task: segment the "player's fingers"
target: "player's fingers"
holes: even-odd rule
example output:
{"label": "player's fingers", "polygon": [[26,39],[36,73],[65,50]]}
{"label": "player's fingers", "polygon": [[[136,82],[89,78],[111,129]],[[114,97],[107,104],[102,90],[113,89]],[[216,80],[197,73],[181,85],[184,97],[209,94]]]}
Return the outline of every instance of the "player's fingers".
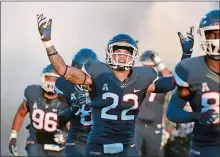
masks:
{"label": "player's fingers", "polygon": [[51,28],[52,23],[52,19],[49,19],[48,23],[47,24],[46,28]]}
{"label": "player's fingers", "polygon": [[17,146],[13,147],[12,148],[12,152],[14,156],[18,156],[17,150]]}
{"label": "player's fingers", "polygon": [[39,15],[38,13],[37,18],[38,23],[43,19],[46,17],[43,18],[43,14],[41,14]]}
{"label": "player's fingers", "polygon": [[38,21],[38,25],[39,27],[42,23],[46,23],[46,17],[42,18]]}
{"label": "player's fingers", "polygon": [[45,27],[46,22],[42,23],[39,27],[41,29]]}
{"label": "player's fingers", "polygon": [[185,41],[184,40],[184,38],[181,32],[177,32],[177,33],[179,37],[181,42]]}
{"label": "player's fingers", "polygon": [[193,37],[194,33],[194,26],[191,26],[190,28],[190,32],[189,32]]}
{"label": "player's fingers", "polygon": [[187,37],[191,40],[193,39],[193,35],[189,33],[187,33]]}

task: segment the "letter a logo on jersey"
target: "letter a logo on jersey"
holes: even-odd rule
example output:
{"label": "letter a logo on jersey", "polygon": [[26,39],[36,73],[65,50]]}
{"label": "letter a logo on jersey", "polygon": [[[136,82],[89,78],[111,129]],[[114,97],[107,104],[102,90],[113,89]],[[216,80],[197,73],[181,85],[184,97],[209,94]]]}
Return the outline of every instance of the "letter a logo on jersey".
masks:
{"label": "letter a logo on jersey", "polygon": [[34,102],[33,108],[38,108],[37,105],[37,104],[38,103]]}
{"label": "letter a logo on jersey", "polygon": [[108,91],[109,89],[108,88],[108,84],[106,82],[103,86],[102,90],[104,91]]}
{"label": "letter a logo on jersey", "polygon": [[74,93],[72,93],[71,96],[71,100],[76,99],[76,97]]}
{"label": "letter a logo on jersey", "polygon": [[203,82],[205,83],[202,83],[202,92],[205,92],[210,90],[207,84],[207,82]]}

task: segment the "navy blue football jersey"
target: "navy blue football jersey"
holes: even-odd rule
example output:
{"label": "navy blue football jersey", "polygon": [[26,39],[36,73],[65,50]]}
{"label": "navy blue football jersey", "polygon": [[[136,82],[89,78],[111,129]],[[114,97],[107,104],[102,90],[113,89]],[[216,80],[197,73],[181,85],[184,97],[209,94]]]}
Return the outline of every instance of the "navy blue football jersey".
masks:
{"label": "navy blue football jersey", "polygon": [[141,103],[146,95],[146,91],[148,87],[156,78],[157,74],[153,68],[149,67],[134,67],[131,74],[123,83],[117,79],[113,72],[113,69],[107,65],[101,62],[97,61],[93,61],[86,64],[83,69],[87,74],[91,76],[93,83],[91,86],[92,90],[90,93],[91,101],[93,125],[88,138],[88,143],[106,144],[117,143],[129,143],[133,141],[134,132],[136,117],[138,113],[138,108]]}
{"label": "navy blue football jersey", "polygon": [[[54,134],[56,133],[57,129],[57,116],[61,111],[65,109],[69,106],[67,103],[65,98],[61,95],[59,95],[57,99],[51,100],[49,101],[45,100],[43,93],[44,92],[40,85],[29,85],[25,90],[24,96],[27,103],[27,107],[29,112],[30,120],[30,126],[29,124],[27,128],[29,131],[30,137],[38,143],[43,144],[57,144],[54,140]],[[66,131],[64,127],[63,131]]]}
{"label": "navy blue football jersey", "polygon": [[[220,98],[219,100],[220,89],[219,85],[220,79],[218,75],[209,68],[205,61],[205,57],[203,56],[197,57],[184,60],[177,65],[175,69],[174,76],[176,83],[180,86],[185,87],[189,87],[191,93],[189,102],[192,108],[193,112],[205,112],[208,110],[212,109],[219,113],[219,104]],[[202,125],[198,123],[195,123],[193,133],[192,139],[199,145],[203,146],[204,145],[220,145],[220,134],[219,117],[213,124],[207,125]]]}
{"label": "navy blue football jersey", "polygon": [[140,112],[139,110],[138,118],[144,121],[149,122],[155,122],[153,123],[158,124],[162,123],[163,112],[163,108],[164,106],[166,93],[159,94],[155,93],[149,93],[151,94],[147,94],[147,95],[140,107]]}
{"label": "navy blue football jersey", "polygon": [[61,77],[57,79],[56,83],[56,87],[63,92],[63,93],[67,99],[67,101],[71,104],[80,104],[80,106],[82,106],[76,114],[71,116],[70,123],[70,130],[69,130],[67,142],[70,143],[71,143],[74,141],[82,142],[86,143],[88,138],[88,135],[91,129],[92,121],[91,113],[92,113],[90,105],[91,104],[91,100],[89,96],[89,93],[85,91],[81,91],[79,87],[78,89],[78,86],[73,84]]}

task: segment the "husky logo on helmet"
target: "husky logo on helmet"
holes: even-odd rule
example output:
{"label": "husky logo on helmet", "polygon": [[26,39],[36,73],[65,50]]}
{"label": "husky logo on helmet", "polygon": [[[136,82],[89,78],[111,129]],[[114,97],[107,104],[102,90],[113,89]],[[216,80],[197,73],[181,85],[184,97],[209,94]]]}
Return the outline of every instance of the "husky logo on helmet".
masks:
{"label": "husky logo on helmet", "polygon": [[[74,56],[72,62],[72,66],[77,67],[75,68],[81,69],[87,62],[92,61],[97,61],[98,59],[98,58],[95,52],[92,50],[88,48],[82,48],[84,49],[80,49]],[[88,88],[84,85],[76,85],[76,86],[80,91],[84,91],[88,92]]]}
{"label": "husky logo on helmet", "polygon": [[[138,50],[137,45],[135,40],[128,35],[126,34],[119,34],[115,36],[114,36],[112,40],[110,40],[107,46],[106,51],[106,64],[110,66],[112,68],[119,71],[123,71],[131,69],[134,67],[135,61],[138,54]],[[113,57],[114,51],[118,49],[125,49],[129,51],[130,53],[130,55],[126,54],[122,54],[131,57],[131,60],[127,62],[123,63],[119,63],[114,60]]]}
{"label": "husky logo on helmet", "polygon": [[46,78],[44,77],[48,76],[52,76],[58,78],[59,76],[55,71],[52,65],[53,64],[49,64],[48,66],[44,68],[41,74],[41,79],[42,83],[41,86],[44,90],[45,91],[49,93],[56,93],[55,81],[46,81]]}
{"label": "husky logo on helmet", "polygon": [[84,49],[80,49],[74,56],[72,62],[72,66],[77,67],[75,68],[81,69],[83,65],[84,65],[89,61],[93,61],[98,60],[96,53],[92,50],[87,48],[82,48]]}
{"label": "husky logo on helmet", "polygon": [[220,31],[220,10],[214,10],[210,12],[203,17],[200,23],[198,33],[200,36],[200,40],[202,49],[204,50],[206,54],[210,56],[214,59],[216,60],[220,59],[220,39],[215,37],[214,39],[207,39],[206,34],[207,33],[211,31]]}

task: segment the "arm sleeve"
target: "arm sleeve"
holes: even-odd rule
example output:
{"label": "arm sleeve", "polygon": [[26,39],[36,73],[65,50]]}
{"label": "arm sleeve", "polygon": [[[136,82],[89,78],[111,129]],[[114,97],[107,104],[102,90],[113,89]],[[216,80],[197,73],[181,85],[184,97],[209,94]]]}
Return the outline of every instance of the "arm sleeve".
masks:
{"label": "arm sleeve", "polygon": [[78,112],[79,108],[79,106],[73,105],[72,106],[60,112],[58,116],[58,120],[59,128],[61,128],[66,125],[66,123],[70,121],[72,116],[73,115],[74,115]]}
{"label": "arm sleeve", "polygon": [[178,96],[178,92],[179,91],[175,90],[168,105],[168,106],[166,114],[168,119],[173,122],[180,123],[185,123],[192,122],[198,120],[199,116],[199,113],[193,112],[188,112],[184,110],[184,106],[186,105],[187,101],[183,99]]}
{"label": "arm sleeve", "polygon": [[174,89],[175,88],[175,84],[173,82],[173,77],[162,77],[155,81],[155,93],[166,93]]}

